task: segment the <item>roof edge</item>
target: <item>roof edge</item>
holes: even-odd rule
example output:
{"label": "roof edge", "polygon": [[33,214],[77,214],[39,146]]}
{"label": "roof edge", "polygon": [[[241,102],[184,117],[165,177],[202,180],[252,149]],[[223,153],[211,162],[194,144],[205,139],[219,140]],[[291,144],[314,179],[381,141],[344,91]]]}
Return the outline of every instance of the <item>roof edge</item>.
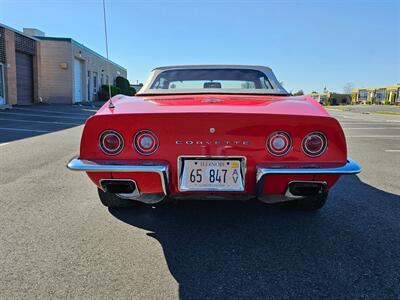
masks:
{"label": "roof edge", "polygon": [[153,69],[152,70],[152,71],[157,70],[176,69],[181,68],[242,68],[251,69],[253,68],[258,69],[262,68],[263,69],[267,69],[272,71],[272,69],[266,66],[258,65],[252,65],[232,64],[192,64],[188,65],[174,65],[157,67]]}
{"label": "roof edge", "polygon": [[[107,58],[103,56],[95,51],[82,44],[78,42],[72,38],[60,37],[52,37],[46,36],[44,37],[35,37],[39,40],[58,41],[62,41],[69,42],[76,45],[76,46],[80,47],[93,54],[107,61]],[[128,70],[124,67],[113,61],[108,59],[109,62],[118,67],[126,71]]]}
{"label": "roof edge", "polygon": [[9,30],[15,32],[13,33],[17,33],[25,37],[32,39],[33,40],[38,41],[40,40],[36,37],[33,37],[26,34],[18,30],[6,25],[2,23],[0,23],[0,27],[2,27]]}

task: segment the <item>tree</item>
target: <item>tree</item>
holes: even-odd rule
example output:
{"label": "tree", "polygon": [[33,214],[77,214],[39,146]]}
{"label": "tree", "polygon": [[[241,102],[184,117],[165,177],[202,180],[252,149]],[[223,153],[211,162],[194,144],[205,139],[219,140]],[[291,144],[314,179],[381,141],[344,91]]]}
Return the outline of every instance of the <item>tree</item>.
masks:
{"label": "tree", "polygon": [[304,95],[304,94],[303,90],[299,90],[293,94],[295,96],[299,96]]}
{"label": "tree", "polygon": [[352,90],[354,89],[354,84],[350,82],[349,82],[347,83],[346,83],[343,89],[344,94],[352,94]]}
{"label": "tree", "polygon": [[[102,85],[97,95],[99,101],[106,101],[110,99],[109,90],[109,86],[107,85]],[[111,97],[121,93],[121,89],[113,85],[111,85]]]}
{"label": "tree", "polygon": [[119,76],[117,77],[116,78],[116,87],[120,88],[121,92],[121,94],[131,96],[132,94],[132,93],[129,81],[126,78]]}

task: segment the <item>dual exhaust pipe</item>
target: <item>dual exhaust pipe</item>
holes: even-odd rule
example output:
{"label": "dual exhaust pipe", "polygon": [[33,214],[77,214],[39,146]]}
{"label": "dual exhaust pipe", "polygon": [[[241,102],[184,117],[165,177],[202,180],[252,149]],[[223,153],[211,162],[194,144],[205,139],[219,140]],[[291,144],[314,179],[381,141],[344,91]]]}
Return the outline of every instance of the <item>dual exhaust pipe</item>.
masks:
{"label": "dual exhaust pipe", "polygon": [[123,198],[129,198],[135,194],[135,193],[139,194],[137,186],[135,181],[131,180],[109,179],[105,179],[100,181],[100,184],[103,190],[103,191],[115,194]]}
{"label": "dual exhaust pipe", "polygon": [[161,202],[165,197],[164,193],[145,194],[141,194],[138,186],[134,180],[126,179],[104,179],[100,181],[101,188],[104,192],[108,192],[116,195],[121,198],[129,200],[136,201],[152,205]]}
{"label": "dual exhaust pipe", "polygon": [[289,200],[315,196],[322,194],[326,192],[327,192],[327,183],[324,181],[291,181],[288,185],[285,195]]}

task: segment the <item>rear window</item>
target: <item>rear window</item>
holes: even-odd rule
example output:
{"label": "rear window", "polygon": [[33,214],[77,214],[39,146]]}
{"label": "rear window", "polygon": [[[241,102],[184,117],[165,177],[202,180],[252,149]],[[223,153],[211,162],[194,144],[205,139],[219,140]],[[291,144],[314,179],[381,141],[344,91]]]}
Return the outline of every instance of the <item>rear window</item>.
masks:
{"label": "rear window", "polygon": [[257,70],[243,69],[177,69],[173,70],[168,70],[163,72],[158,75],[151,85],[151,89],[183,90],[188,89],[237,89],[241,90],[258,89],[272,89],[273,87],[265,74]]}

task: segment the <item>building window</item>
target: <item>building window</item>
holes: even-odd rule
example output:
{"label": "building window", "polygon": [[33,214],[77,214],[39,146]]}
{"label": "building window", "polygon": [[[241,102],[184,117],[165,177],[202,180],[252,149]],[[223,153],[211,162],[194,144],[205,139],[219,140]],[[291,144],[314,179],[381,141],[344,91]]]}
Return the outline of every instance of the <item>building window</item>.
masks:
{"label": "building window", "polygon": [[110,76],[106,75],[106,85],[109,85],[109,77]]}
{"label": "building window", "polygon": [[0,105],[3,104],[5,104],[5,88],[4,71],[4,66],[1,62],[0,64]]}
{"label": "building window", "polygon": [[91,98],[91,73],[89,70],[87,73],[87,91],[88,99],[90,102]]}
{"label": "building window", "polygon": [[359,93],[359,98],[357,98],[361,101],[367,100],[368,98],[368,91],[366,90],[360,90]]}
{"label": "building window", "polygon": [[6,62],[5,51],[5,43],[4,32],[5,32],[3,27],[0,27],[0,64],[1,62],[5,63]]}
{"label": "building window", "polygon": [[98,74],[97,72],[93,72],[93,94],[95,95],[97,92],[97,83],[98,85],[97,80]]}
{"label": "building window", "polygon": [[383,102],[384,102],[385,99],[386,89],[380,89],[376,91],[375,96],[376,101]]}
{"label": "building window", "polygon": [[101,85],[104,85],[104,75],[102,72],[101,77]]}

